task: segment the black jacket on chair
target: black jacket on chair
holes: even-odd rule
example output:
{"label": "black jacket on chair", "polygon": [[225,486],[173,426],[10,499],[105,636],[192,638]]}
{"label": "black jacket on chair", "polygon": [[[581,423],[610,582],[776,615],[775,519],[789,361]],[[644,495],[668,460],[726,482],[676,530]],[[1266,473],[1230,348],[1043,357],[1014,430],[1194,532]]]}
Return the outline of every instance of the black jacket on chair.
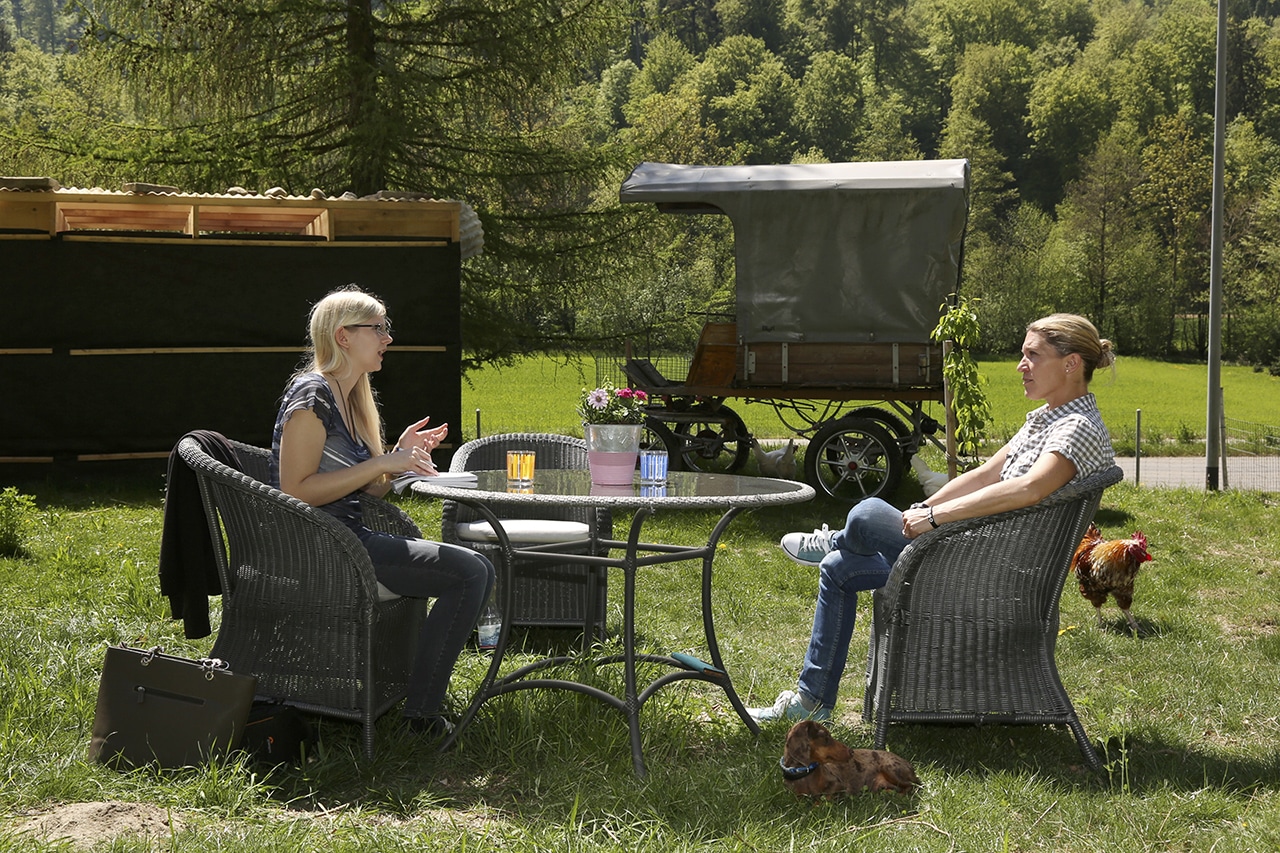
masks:
{"label": "black jacket on chair", "polygon": [[[176,447],[169,455],[159,566],[160,592],[170,599],[172,619],[183,619],[185,638],[194,639],[209,636],[212,631],[209,618],[208,596],[222,594],[209,528],[195,475],[180,457]],[[209,430],[195,430],[183,436],[195,439],[207,454],[240,471],[241,464],[235,450],[223,435]]]}

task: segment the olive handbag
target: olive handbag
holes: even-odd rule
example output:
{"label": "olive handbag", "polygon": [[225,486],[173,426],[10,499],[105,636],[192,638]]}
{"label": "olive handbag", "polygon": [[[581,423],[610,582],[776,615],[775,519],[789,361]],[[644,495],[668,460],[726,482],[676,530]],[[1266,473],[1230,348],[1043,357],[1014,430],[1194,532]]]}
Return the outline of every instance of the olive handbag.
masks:
{"label": "olive handbag", "polygon": [[163,767],[191,766],[231,750],[240,743],[255,693],[256,677],[232,673],[227,664],[219,659],[192,660],[164,654],[158,646],[150,649],[110,646],[106,650],[89,751],[89,759],[128,768],[151,764]]}

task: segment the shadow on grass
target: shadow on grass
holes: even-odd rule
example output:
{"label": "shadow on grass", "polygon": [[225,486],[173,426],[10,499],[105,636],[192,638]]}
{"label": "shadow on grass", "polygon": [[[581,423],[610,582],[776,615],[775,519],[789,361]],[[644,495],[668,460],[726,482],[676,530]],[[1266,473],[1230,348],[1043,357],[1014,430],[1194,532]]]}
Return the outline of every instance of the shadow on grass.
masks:
{"label": "shadow on grass", "polygon": [[1131,527],[1135,517],[1127,511],[1107,506],[1101,506],[1095,515],[1094,520],[1101,530],[1116,527],[1126,528]]}
{"label": "shadow on grass", "polygon": [[[633,769],[625,722],[619,713],[576,694],[550,703],[539,693],[517,693],[490,702],[452,751],[441,754],[429,743],[413,740],[389,719],[379,724],[380,752],[374,763],[355,774],[330,760],[327,767],[305,774],[293,769],[275,779],[275,800],[299,809],[369,808],[411,819],[422,814],[425,805],[448,811],[453,820],[479,820],[521,825],[533,836],[566,825],[577,835],[598,823],[655,822],[685,838],[732,838],[746,826],[804,818],[817,821],[839,820],[842,826],[887,822],[917,812],[920,797],[883,794],[842,797],[829,803],[797,798],[784,784],[778,765],[786,729],[767,730],[757,739],[726,706],[710,715],[681,713],[668,708],[653,711],[644,731],[645,778],[638,778]],[[351,742],[349,749],[358,750],[354,733],[325,731],[325,738]]]}
{"label": "shadow on grass", "polygon": [[1090,770],[1068,728],[1041,726],[941,726],[895,725],[890,727],[888,748],[915,762],[923,780],[932,772],[985,777],[997,774],[1034,777],[1072,786],[1097,787],[1112,791],[1122,788],[1137,795],[1165,787],[1190,793],[1211,786],[1228,792],[1273,786],[1280,777],[1280,756],[1273,753],[1227,759],[1188,745],[1133,737],[1092,740],[1105,768],[1101,775]]}
{"label": "shadow on grass", "polygon": [[1103,621],[1100,627],[1095,621],[1088,627],[1111,634],[1127,637],[1138,640],[1159,638],[1177,633],[1175,626],[1167,621],[1147,618],[1135,617],[1138,624],[1136,635],[1122,615],[1110,619],[1104,613]]}
{"label": "shadow on grass", "polygon": [[[322,758],[304,768],[281,768],[270,778],[271,799],[296,810],[371,809],[409,820],[434,807],[462,819],[521,825],[534,835],[576,820],[583,821],[655,821],[687,837],[732,837],[744,825],[810,814],[811,802],[798,799],[784,786],[778,764],[787,728],[769,727],[757,739],[734,713],[721,691],[682,681],[651,698],[642,709],[643,751],[648,773],[641,779],[634,771],[627,727],[623,714],[589,697],[569,692],[536,690],[504,695],[487,703],[453,749],[441,754],[436,742],[407,733],[393,711],[378,722],[376,759],[369,763],[360,758],[359,729],[355,724],[321,721]],[[843,799],[845,805],[831,806],[832,817],[876,823],[914,812],[917,798],[885,795]],[[813,819],[826,819],[820,806]]]}
{"label": "shadow on grass", "polygon": [[[783,782],[777,767],[788,725],[766,725],[757,739],[715,695],[676,689],[671,700],[645,707],[644,753],[649,773],[641,780],[633,772],[626,726],[620,714],[582,695],[534,691],[501,697],[487,705],[453,751],[440,753],[433,742],[406,733],[392,711],[378,725],[378,757],[372,762],[359,761],[359,727],[332,722],[321,725],[328,755],[308,768],[282,770],[271,776],[272,798],[294,810],[370,809],[397,819],[420,820],[425,812],[439,811],[446,821],[514,827],[523,838],[544,839],[558,830],[591,833],[592,826],[658,824],[684,838],[728,838],[791,821],[808,833],[835,821],[843,832],[918,819],[923,803],[965,786],[1025,786],[1093,797],[1140,796],[1161,790],[1191,793],[1210,787],[1232,794],[1272,786],[1280,775],[1280,759],[1271,754],[1229,760],[1186,745],[1133,737],[1097,745],[1107,770],[1100,774],[1089,770],[1068,729],[1039,726],[942,726],[896,725],[890,728],[889,748],[913,762],[924,786],[916,796],[866,794],[817,803],[795,797]],[[870,726],[833,724],[833,734],[852,747],[870,747]]]}
{"label": "shadow on grass", "polygon": [[78,510],[91,506],[111,505],[137,507],[163,506],[167,460],[148,459],[104,462],[57,462],[50,464],[0,464],[0,481],[34,497],[41,508],[58,508]]}
{"label": "shadow on grass", "polygon": [[1280,778],[1280,755],[1275,753],[1226,758],[1189,745],[1139,737],[1111,738],[1104,744],[1096,744],[1115,785],[1126,784],[1129,790],[1139,795],[1156,788],[1165,787],[1191,792],[1211,787],[1228,792],[1248,791],[1258,788],[1274,788]]}

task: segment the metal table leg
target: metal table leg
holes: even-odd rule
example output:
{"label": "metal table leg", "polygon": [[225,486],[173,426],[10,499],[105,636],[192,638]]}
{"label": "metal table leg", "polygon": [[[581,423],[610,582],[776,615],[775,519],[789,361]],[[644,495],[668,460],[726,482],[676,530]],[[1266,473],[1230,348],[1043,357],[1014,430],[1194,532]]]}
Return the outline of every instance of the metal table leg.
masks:
{"label": "metal table leg", "polygon": [[[648,774],[643,755],[640,714],[644,703],[662,687],[679,680],[702,680],[723,688],[731,704],[752,733],[759,735],[759,726],[746,710],[725,667],[715,634],[712,600],[713,561],[718,540],[742,508],[736,506],[726,511],[715,526],[705,546],[692,547],[640,542],[640,531],[653,511],[652,507],[637,507],[627,541],[603,540],[599,544],[624,550],[623,558],[577,555],[573,558],[596,566],[622,569],[624,573],[623,630],[623,655],[604,658],[596,664],[622,663],[624,667],[624,697],[618,697],[589,685],[558,679],[530,679],[525,676],[540,669],[569,661],[567,657],[549,658],[529,664],[499,680],[498,674],[508,641],[511,621],[505,618],[489,669],[454,731],[441,743],[441,751],[451,748],[485,702],[504,693],[537,688],[565,689],[590,695],[618,709],[627,718],[634,770],[639,779]],[[719,671],[715,676],[688,669],[672,657],[635,653],[637,571],[644,566],[698,559],[702,560],[701,606],[705,638],[713,666]],[[509,613],[515,552],[498,518],[485,505],[474,503],[475,508],[493,527],[501,545],[502,592],[500,606]],[[638,661],[668,665],[679,669],[653,680],[642,691],[638,689],[636,666]],[[563,559],[563,555],[548,550],[520,549],[519,557],[550,560]]]}

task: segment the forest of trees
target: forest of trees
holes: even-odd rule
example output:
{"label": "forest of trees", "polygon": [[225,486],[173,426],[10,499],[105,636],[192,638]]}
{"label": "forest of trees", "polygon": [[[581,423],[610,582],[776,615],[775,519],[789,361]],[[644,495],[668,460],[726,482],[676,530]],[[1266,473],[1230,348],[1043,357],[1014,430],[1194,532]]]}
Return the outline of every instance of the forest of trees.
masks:
{"label": "forest of trees", "polygon": [[[985,350],[1014,351],[1027,320],[1056,309],[1086,313],[1125,355],[1206,357],[1216,12],[1213,0],[97,0],[0,0],[0,173],[53,176],[65,185],[117,188],[126,181],[168,183],[198,193],[281,185],[294,194],[415,190],[471,202],[484,220],[487,247],[464,271],[464,331],[471,358],[484,362],[524,351],[616,346],[624,335],[648,348],[689,347],[706,314],[733,310],[732,228],[725,217],[674,217],[616,200],[628,169],[642,160],[710,164],[968,158],[974,183],[961,291],[978,304]],[[1223,348],[1227,359],[1280,368],[1280,0],[1229,1]]]}

